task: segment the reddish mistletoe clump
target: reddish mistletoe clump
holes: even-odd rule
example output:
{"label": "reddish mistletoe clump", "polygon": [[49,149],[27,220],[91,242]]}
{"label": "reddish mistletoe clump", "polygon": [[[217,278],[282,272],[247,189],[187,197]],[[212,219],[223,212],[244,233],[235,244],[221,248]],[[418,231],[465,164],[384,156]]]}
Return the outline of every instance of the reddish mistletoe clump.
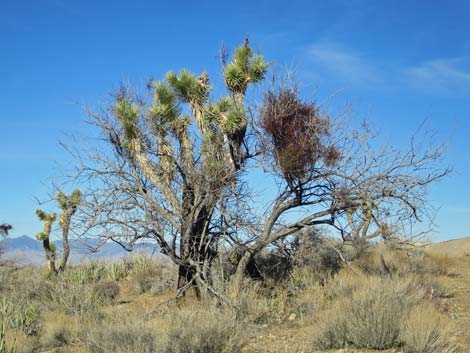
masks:
{"label": "reddish mistletoe clump", "polygon": [[323,117],[315,104],[303,102],[298,96],[296,91],[292,89],[283,89],[278,92],[271,91],[265,95],[261,115],[261,124],[270,137],[275,149],[277,162],[285,177],[289,179],[302,179],[310,171],[314,170],[316,163],[320,161],[327,165],[333,165],[340,157],[340,153],[335,147],[324,142],[330,131],[330,121],[327,117]]}

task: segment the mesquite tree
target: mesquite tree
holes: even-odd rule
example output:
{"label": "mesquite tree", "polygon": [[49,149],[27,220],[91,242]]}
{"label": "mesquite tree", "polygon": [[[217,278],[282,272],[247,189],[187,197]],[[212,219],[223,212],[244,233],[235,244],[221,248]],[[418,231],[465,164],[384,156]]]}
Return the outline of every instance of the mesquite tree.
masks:
{"label": "mesquite tree", "polygon": [[258,158],[267,171],[274,175],[278,188],[277,193],[256,223],[262,225],[249,230],[252,234],[249,243],[239,239],[246,251],[239,261],[235,279],[239,283],[249,261],[260,251],[268,246],[285,240],[302,230],[311,227],[325,226],[338,233],[344,241],[360,247],[379,236],[386,240],[413,240],[421,234],[413,232],[412,226],[417,222],[432,219],[432,208],[426,197],[428,185],[441,179],[450,173],[450,168],[441,166],[445,145],[433,146],[425,132],[422,140],[413,135],[409,149],[402,150],[392,146],[374,147],[376,135],[369,127],[352,128],[344,118],[333,119],[314,102],[302,101],[295,87],[283,86],[268,91],[264,96],[260,108],[257,122],[261,151]]}
{"label": "mesquite tree", "polygon": [[52,226],[57,217],[55,212],[47,213],[39,209],[35,211],[38,217],[44,224],[42,232],[37,233],[36,238],[43,243],[43,246],[48,264],[48,268],[51,273],[56,273],[65,271],[70,252],[69,239],[69,234],[72,216],[75,214],[82,198],[80,190],[77,189],[69,195],[59,192],[56,197],[58,205],[62,212],[59,216],[59,224],[62,231],[62,241],[63,249],[62,256],[58,269],[56,265],[56,247],[50,240],[50,235],[52,230]]}
{"label": "mesquite tree", "polygon": [[[400,226],[419,220],[426,214],[426,186],[450,173],[448,169],[441,169],[439,163],[444,148],[418,145],[413,138],[410,150],[402,151],[392,147],[373,149],[374,137],[367,128],[353,129],[344,119],[331,117],[314,102],[304,101],[295,88],[284,85],[270,89],[262,96],[260,107],[246,107],[245,95],[250,85],[260,82],[265,75],[267,66],[262,56],[254,54],[247,42],[237,48],[230,62],[223,58],[223,77],[228,94],[216,99],[211,96],[211,87],[208,76],[204,72],[198,77],[186,70],[179,73],[169,72],[162,81],[149,82],[147,94],[138,94],[125,87],[113,95],[112,102],[99,112],[90,112],[91,121],[101,133],[100,139],[91,141],[86,147],[70,148],[79,161],[74,182],[85,181],[89,186],[80,209],[77,225],[85,233],[114,241],[130,251],[140,239],[151,239],[157,242],[161,251],[179,265],[179,289],[185,289],[192,283],[205,292],[215,293],[210,284],[210,268],[221,243],[227,244],[237,253],[235,281],[239,283],[253,257],[263,249],[295,236],[302,229],[323,225],[335,230],[347,241],[406,235]],[[264,208],[252,196],[249,174],[244,171],[260,167],[272,189],[269,196],[273,198]]]}

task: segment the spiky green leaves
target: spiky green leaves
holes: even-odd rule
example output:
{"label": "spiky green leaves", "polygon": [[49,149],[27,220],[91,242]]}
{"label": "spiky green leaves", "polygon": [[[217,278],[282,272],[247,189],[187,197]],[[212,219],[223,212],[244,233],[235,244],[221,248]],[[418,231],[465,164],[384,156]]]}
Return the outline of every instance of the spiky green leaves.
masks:
{"label": "spiky green leaves", "polygon": [[48,237],[48,235],[44,232],[38,232],[36,235],[36,239],[40,241],[46,240]]}
{"label": "spiky green leaves", "polygon": [[224,96],[216,104],[205,107],[203,115],[206,124],[213,126],[215,128],[220,128],[224,133],[231,134],[235,132],[246,124],[245,112],[243,108],[235,104],[231,97]]}
{"label": "spiky green leaves", "polygon": [[235,133],[237,131],[241,128],[242,128],[246,125],[246,121],[245,112],[242,108],[234,107],[226,116],[222,123],[223,128],[226,133],[231,134]]}
{"label": "spiky green leaves", "polygon": [[49,214],[39,209],[37,211],[36,209],[36,214],[41,221],[46,222],[46,221],[51,222],[55,221],[56,217],[56,215],[54,212],[50,213]]}
{"label": "spiky green leaves", "polygon": [[154,98],[154,104],[152,108],[151,106],[150,112],[153,117],[158,119],[156,120],[157,125],[165,125],[166,123],[174,121],[178,117],[180,113],[180,109],[177,105],[177,98],[173,90],[167,85],[163,82],[159,82],[155,85]]}
{"label": "spiky green leaves", "polygon": [[251,64],[249,68],[249,78],[251,83],[257,83],[263,80],[265,76],[266,72],[267,66],[264,59],[261,55],[257,55],[253,57]]}
{"label": "spiky green leaves", "polygon": [[60,208],[64,211],[69,209],[74,210],[77,208],[81,201],[82,195],[80,190],[76,189],[69,195],[64,194],[66,193],[60,192],[57,194],[56,199]]}
{"label": "spiky green leaves", "polygon": [[261,55],[253,55],[252,51],[246,44],[237,48],[230,63],[225,67],[224,74],[224,79],[227,86],[232,93],[245,94],[248,84],[260,82],[265,76],[267,65],[264,59]]}
{"label": "spiky green leaves", "polygon": [[36,209],[36,214],[40,220],[44,222],[44,229],[43,231],[36,234],[36,238],[41,241],[44,240],[48,239],[50,234],[51,230],[52,223],[56,220],[56,215],[54,212],[50,213],[49,214],[39,209],[37,211]]}
{"label": "spiky green leaves", "polygon": [[184,69],[181,70],[179,75],[172,71],[168,72],[166,76],[166,80],[178,98],[182,101],[192,104],[203,105],[209,97],[209,93],[211,88],[206,74],[204,73],[198,78],[188,70]]}
{"label": "spiky green leaves", "polygon": [[119,98],[116,102],[113,108],[113,112],[117,119],[121,124],[124,130],[125,137],[127,141],[137,138],[139,134],[137,125],[138,121],[139,111],[138,107],[130,100],[125,98]]}

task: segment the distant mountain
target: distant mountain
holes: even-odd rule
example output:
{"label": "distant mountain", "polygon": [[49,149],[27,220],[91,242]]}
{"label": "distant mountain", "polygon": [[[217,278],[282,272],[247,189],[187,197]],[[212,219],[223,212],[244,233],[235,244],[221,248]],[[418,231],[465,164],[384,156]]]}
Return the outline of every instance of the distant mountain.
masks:
{"label": "distant mountain", "polygon": [[[115,260],[129,256],[134,253],[144,253],[151,256],[154,253],[158,253],[158,245],[147,243],[136,245],[134,250],[131,254],[116,243],[112,242],[106,243],[100,247],[99,252],[94,250],[99,244],[98,239],[87,238],[82,239],[72,239],[69,241],[71,249],[70,263],[80,263],[100,259]],[[10,238],[0,241],[0,247],[4,248],[4,253],[3,258],[12,260],[19,264],[40,264],[45,262],[45,256],[41,242],[26,235],[14,238]],[[62,241],[54,241],[53,243],[59,253],[62,251]]]}
{"label": "distant mountain", "polygon": [[22,251],[30,250],[33,251],[40,251],[42,248],[42,244],[38,241],[28,236],[24,235],[16,238],[8,238],[0,242],[0,246],[4,248],[8,252],[21,250]]}

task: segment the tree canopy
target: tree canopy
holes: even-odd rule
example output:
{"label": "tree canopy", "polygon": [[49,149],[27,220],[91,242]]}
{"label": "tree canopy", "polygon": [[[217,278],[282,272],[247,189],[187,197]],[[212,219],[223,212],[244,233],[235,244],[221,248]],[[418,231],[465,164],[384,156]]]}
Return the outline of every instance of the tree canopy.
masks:
{"label": "tree canopy", "polygon": [[[267,247],[292,240],[300,230],[323,225],[337,232],[343,240],[359,244],[378,237],[388,239],[412,236],[407,227],[429,215],[426,194],[427,186],[447,175],[450,169],[440,166],[445,147],[418,143],[414,136],[409,149],[401,150],[391,146],[376,147],[375,136],[368,127],[353,128],[344,117],[332,117],[315,102],[302,99],[296,86],[275,82],[258,97],[259,105],[247,105],[246,94],[251,86],[261,83],[269,66],[261,54],[254,53],[247,40],[232,53],[231,61],[223,60],[223,76],[226,94],[217,98],[213,96],[212,84],[206,72],[196,75],[185,69],[177,73],[170,71],[161,81],[151,81],[144,95],[124,86],[112,96],[110,104],[99,111],[89,113],[90,120],[101,134],[100,142],[91,146],[79,146],[74,150],[78,161],[75,180],[87,184],[79,210],[76,225],[83,231],[118,243],[129,250],[141,239],[151,239],[157,243],[162,253],[169,256],[179,267],[179,289],[197,286],[199,293],[214,293],[211,283],[211,268],[222,244],[237,253],[235,279],[239,282],[254,256]],[[262,208],[252,197],[256,190],[248,188],[249,170],[261,168],[266,179],[278,186],[272,193],[272,200]]]}

